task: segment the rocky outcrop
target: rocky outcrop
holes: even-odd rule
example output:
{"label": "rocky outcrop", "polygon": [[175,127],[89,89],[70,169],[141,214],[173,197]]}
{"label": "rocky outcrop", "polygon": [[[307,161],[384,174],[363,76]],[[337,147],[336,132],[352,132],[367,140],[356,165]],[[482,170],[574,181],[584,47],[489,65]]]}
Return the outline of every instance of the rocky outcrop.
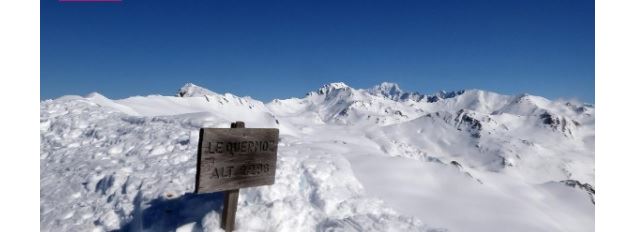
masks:
{"label": "rocky outcrop", "polygon": [[594,201],[595,190],[593,186],[587,183],[584,183],[584,184],[577,180],[575,180],[569,179],[571,180],[567,180],[559,181],[570,187],[577,188],[586,191],[589,195],[592,203],[595,204],[595,199]]}
{"label": "rocky outcrop", "polygon": [[565,134],[565,136],[573,136],[575,128],[581,124],[574,120],[545,111],[545,112],[539,115],[539,117],[543,123],[551,128],[556,131],[559,131]]}

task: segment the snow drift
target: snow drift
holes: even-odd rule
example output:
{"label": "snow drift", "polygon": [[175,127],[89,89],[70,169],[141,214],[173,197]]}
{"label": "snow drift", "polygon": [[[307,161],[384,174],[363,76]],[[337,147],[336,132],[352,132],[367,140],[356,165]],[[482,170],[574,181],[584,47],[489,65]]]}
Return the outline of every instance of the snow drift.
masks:
{"label": "snow drift", "polygon": [[595,115],[593,106],[547,99],[529,95],[508,96],[480,90],[467,90],[426,94],[403,91],[397,84],[383,83],[371,89],[355,89],[343,83],[332,83],[310,92],[306,96],[264,103],[250,98],[217,93],[189,83],[172,96],[149,96],[112,100],[97,93],[86,96],[68,96],[40,102],[40,228],[46,231],[219,231],[219,216],[222,205],[222,193],[192,195],[196,170],[196,149],[199,127],[228,127],[231,121],[245,121],[247,127],[275,127],[281,130],[275,185],[241,189],[236,222],[237,231],[594,231],[594,157]]}

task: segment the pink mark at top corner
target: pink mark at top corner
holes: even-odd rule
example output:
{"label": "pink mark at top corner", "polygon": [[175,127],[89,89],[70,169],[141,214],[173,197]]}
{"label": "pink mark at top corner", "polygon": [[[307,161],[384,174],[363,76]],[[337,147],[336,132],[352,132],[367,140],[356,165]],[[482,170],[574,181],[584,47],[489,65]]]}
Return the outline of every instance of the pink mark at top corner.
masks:
{"label": "pink mark at top corner", "polygon": [[121,2],[124,0],[58,0],[58,2]]}

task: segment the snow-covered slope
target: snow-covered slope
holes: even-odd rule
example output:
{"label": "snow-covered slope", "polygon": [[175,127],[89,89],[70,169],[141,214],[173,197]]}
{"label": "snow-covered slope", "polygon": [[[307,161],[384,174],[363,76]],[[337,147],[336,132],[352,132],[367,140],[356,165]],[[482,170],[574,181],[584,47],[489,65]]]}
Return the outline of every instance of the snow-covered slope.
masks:
{"label": "snow-covered slope", "polygon": [[510,96],[479,90],[466,90],[425,94],[405,91],[395,84],[383,83],[370,89],[355,89],[343,83],[332,83],[310,92],[304,97],[273,101],[266,104],[250,98],[218,93],[188,83],[173,96],[149,96],[112,100],[97,93],[86,96],[66,96],[40,103],[41,146],[40,179],[41,231],[219,231],[219,214],[222,204],[222,193],[193,195],[196,167],[196,147],[199,127],[228,127],[231,121],[245,121],[247,127],[276,127],[281,132],[275,185],[241,189],[236,226],[239,231],[594,231],[594,106],[527,95]]}

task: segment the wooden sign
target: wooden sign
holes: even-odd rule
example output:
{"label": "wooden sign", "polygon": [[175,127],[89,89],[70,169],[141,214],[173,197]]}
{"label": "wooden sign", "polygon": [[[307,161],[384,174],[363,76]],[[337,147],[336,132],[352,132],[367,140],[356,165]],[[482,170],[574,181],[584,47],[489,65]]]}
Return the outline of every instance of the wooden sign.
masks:
{"label": "wooden sign", "polygon": [[216,192],[249,187],[274,184],[275,179],[275,175],[277,155],[277,148],[279,132],[276,128],[201,128],[200,133],[198,155],[196,183],[196,193]]}
{"label": "wooden sign", "polygon": [[244,122],[238,121],[231,124],[231,129],[217,128],[202,128],[200,132],[197,159],[197,169],[195,191],[201,193],[224,191],[224,205],[221,217],[221,227],[227,231],[233,231],[239,193],[239,188],[274,184],[277,156],[277,149],[279,130],[274,128],[252,128],[246,129]]}

